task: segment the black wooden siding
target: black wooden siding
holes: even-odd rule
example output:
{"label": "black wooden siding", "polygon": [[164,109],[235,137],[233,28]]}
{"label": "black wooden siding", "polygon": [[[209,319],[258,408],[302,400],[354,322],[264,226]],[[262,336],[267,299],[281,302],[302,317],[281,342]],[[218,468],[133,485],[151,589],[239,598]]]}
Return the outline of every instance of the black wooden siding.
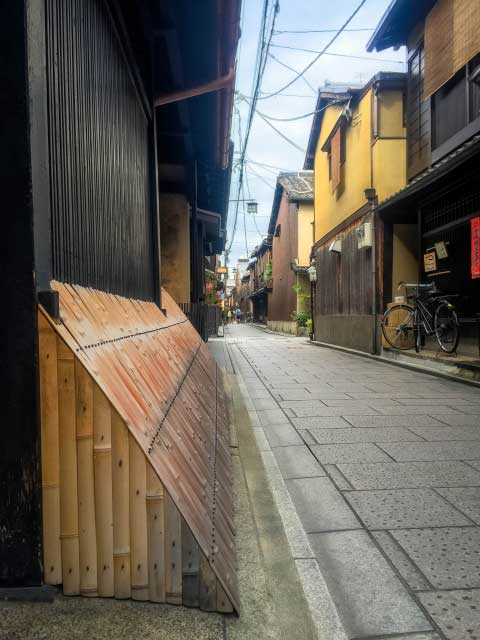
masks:
{"label": "black wooden siding", "polygon": [[423,44],[410,55],[408,66],[407,107],[407,174],[410,179],[429,166],[431,149],[430,140],[431,129],[430,120],[430,100],[423,100],[424,70],[424,50]]}
{"label": "black wooden siding", "polygon": [[52,257],[54,278],[61,281],[94,287],[107,291],[144,299],[154,299],[155,293],[153,253],[153,230],[149,190],[149,119],[138,94],[130,68],[103,0],[46,0],[49,145],[52,217]]}
{"label": "black wooden siding", "polygon": [[358,249],[358,238],[355,227],[360,225],[362,221],[358,221],[355,226],[343,232],[341,255],[327,250],[333,239],[316,249],[317,283],[316,288],[315,315],[367,315],[371,313],[371,249]]}

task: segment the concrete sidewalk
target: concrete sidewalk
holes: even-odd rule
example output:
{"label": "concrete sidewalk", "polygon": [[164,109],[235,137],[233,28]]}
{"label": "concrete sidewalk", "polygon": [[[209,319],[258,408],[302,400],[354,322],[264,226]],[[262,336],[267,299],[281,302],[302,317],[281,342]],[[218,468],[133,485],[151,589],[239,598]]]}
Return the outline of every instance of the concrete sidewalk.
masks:
{"label": "concrete sidewalk", "polygon": [[352,355],[308,345],[304,339],[275,336],[240,325],[227,328],[226,336],[233,362],[242,377],[259,447],[280,495],[284,487],[295,507],[308,545],[296,553],[299,574],[308,559],[311,583],[303,586],[309,596],[327,587],[325,616],[332,600],[347,638],[403,638],[413,640],[480,638],[480,403],[480,392],[474,388]]}

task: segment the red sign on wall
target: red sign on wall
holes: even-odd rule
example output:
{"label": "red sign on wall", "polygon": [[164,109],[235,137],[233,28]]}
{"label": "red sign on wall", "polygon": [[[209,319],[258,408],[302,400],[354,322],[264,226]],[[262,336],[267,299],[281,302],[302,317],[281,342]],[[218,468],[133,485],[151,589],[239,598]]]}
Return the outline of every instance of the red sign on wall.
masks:
{"label": "red sign on wall", "polygon": [[471,219],[471,275],[472,279],[480,278],[480,215],[475,218]]}

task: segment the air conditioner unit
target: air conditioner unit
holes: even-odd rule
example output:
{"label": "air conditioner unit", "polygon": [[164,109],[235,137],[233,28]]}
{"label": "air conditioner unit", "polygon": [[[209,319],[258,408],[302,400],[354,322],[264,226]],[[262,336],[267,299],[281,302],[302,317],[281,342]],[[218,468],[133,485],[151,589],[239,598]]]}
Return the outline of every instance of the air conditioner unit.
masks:
{"label": "air conditioner unit", "polygon": [[373,239],[373,227],[372,223],[364,223],[359,227],[355,230],[357,231],[358,249],[367,248],[372,247]]}

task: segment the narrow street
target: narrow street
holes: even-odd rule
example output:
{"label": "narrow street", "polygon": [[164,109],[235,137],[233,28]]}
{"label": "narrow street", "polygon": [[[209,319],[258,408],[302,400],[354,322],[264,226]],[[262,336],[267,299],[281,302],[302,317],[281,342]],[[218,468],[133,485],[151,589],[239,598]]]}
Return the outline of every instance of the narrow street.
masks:
{"label": "narrow street", "polygon": [[292,338],[265,332],[250,325],[230,325],[225,329],[226,355],[223,365],[233,366],[249,411],[250,419],[309,605],[321,638],[408,638],[420,640],[480,638],[480,391],[465,385],[361,357],[309,345],[304,338]]}

